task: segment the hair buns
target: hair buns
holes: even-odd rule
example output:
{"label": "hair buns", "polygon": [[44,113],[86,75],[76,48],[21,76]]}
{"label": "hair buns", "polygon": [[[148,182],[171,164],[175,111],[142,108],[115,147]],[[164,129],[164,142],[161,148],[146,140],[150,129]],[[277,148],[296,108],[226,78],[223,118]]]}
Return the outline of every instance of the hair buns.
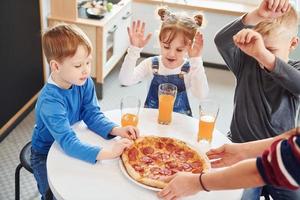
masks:
{"label": "hair buns", "polygon": [[194,16],[195,23],[199,26],[201,26],[203,22],[203,15],[199,14]]}

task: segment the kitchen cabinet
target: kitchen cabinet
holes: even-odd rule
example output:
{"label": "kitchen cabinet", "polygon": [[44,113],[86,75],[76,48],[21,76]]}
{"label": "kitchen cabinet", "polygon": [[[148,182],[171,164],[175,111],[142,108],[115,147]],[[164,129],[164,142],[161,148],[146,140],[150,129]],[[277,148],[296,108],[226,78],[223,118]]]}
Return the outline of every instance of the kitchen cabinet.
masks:
{"label": "kitchen cabinet", "polygon": [[[50,27],[58,23],[63,22],[77,25],[87,34],[91,41],[93,46],[93,50],[92,71],[91,75],[95,82],[97,96],[101,99],[103,96],[103,89],[104,79],[125,54],[129,45],[129,41],[127,35],[127,26],[130,26],[132,15],[132,2],[129,0],[122,0],[113,6],[112,11],[106,13],[104,18],[100,20],[92,19],[87,19],[85,15],[85,10],[78,10],[77,4],[74,4],[75,0],[67,0],[63,1],[59,0],[52,0],[51,5],[51,13],[47,20]],[[70,3],[68,9],[72,8],[70,12],[60,8],[65,7],[64,3]]]}

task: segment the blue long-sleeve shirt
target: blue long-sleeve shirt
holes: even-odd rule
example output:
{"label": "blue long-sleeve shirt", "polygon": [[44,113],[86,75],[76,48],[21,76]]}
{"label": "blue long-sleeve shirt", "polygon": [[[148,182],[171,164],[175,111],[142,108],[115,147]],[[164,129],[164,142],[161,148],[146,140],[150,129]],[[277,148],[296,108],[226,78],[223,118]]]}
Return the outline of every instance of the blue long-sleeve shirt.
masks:
{"label": "blue long-sleeve shirt", "polygon": [[106,139],[110,139],[114,137],[110,133],[112,129],[116,124],[112,122],[107,118],[104,115],[100,110],[96,96],[94,85],[92,80],[90,77],[83,86],[77,86],[73,85],[70,89],[62,89],[55,85],[48,82],[43,88],[36,103],[35,111],[36,123],[33,131],[32,142],[32,148],[37,151],[46,155],[55,139],[67,155],[92,163],[96,163],[96,158],[101,149],[100,147],[87,144],[80,141],[77,137],[71,126],[77,122],[83,120],[89,129]]}

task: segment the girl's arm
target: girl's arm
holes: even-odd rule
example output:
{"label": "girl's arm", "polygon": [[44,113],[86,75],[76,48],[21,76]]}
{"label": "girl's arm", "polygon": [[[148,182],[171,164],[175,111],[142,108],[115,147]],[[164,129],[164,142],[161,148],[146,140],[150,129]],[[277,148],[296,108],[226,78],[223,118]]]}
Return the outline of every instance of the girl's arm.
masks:
{"label": "girl's arm", "polygon": [[119,80],[122,85],[127,85],[125,86],[133,85],[141,81],[150,74],[152,73],[151,68],[151,59],[147,59],[143,60],[140,64],[136,66],[137,59],[140,57],[140,53],[142,49],[134,46],[129,46],[128,51],[127,55],[126,55],[119,74]]}
{"label": "girl's arm", "polygon": [[203,66],[203,62],[201,57],[195,57],[190,59],[191,69],[190,67],[190,72],[185,76],[185,80],[186,88],[190,90],[193,96],[194,96],[199,99],[203,99],[204,98],[208,95],[209,90],[207,78],[205,72],[205,70]]}

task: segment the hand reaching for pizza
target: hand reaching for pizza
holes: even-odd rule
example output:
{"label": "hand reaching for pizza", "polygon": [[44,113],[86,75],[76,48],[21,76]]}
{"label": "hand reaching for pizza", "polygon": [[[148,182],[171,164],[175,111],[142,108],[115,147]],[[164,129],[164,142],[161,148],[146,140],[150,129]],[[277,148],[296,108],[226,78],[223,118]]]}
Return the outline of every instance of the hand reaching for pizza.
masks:
{"label": "hand reaching for pizza", "polygon": [[173,199],[177,199],[184,196],[187,196],[195,194],[201,190],[201,186],[199,180],[199,174],[195,174],[188,172],[177,172],[179,173],[173,175],[168,178],[170,182],[168,184],[163,190],[158,193],[158,197],[165,200]]}
{"label": "hand reaching for pizza", "polygon": [[241,160],[243,160],[245,156],[244,157],[241,145],[242,144],[233,143],[231,144],[225,144],[218,148],[214,149],[212,149],[206,153],[208,157],[210,160],[215,159],[211,163],[212,168],[216,168],[229,166],[238,162]]}
{"label": "hand reaching for pizza", "polygon": [[119,136],[125,138],[127,138],[133,140],[137,139],[139,136],[139,129],[133,126],[127,126],[125,127],[117,127],[113,128],[110,134],[115,136]]}
{"label": "hand reaching for pizza", "polygon": [[99,153],[97,156],[97,160],[102,160],[111,159],[115,158],[119,156],[123,153],[124,149],[130,147],[133,143],[133,141],[126,138],[123,138],[119,140],[115,142],[114,142],[110,148],[103,148]]}

